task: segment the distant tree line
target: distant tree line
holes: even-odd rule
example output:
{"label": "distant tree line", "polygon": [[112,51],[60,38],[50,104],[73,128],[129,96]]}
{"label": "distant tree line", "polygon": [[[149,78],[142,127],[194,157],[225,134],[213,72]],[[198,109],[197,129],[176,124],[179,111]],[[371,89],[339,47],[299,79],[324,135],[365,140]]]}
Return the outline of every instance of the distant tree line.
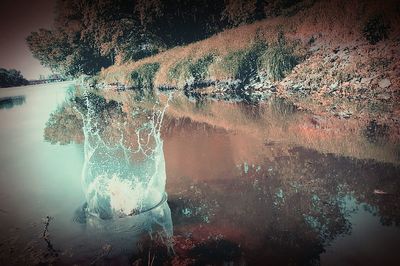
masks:
{"label": "distant tree line", "polygon": [[22,76],[21,72],[14,69],[6,70],[8,69],[0,68],[0,87],[11,87],[16,86],[27,85],[29,84],[28,80],[27,80]]}
{"label": "distant tree line", "polygon": [[41,29],[36,32],[32,32],[27,38],[27,42],[33,54],[45,66],[51,68],[54,72],[58,72],[68,76],[77,76],[83,74],[91,75],[96,73],[103,67],[107,67],[117,62],[119,63],[131,60],[137,60],[174,46],[186,44],[205,38],[227,28],[254,21],[278,13],[280,9],[296,4],[300,0],[156,0],[56,0],[56,8],[55,21],[52,29]]}

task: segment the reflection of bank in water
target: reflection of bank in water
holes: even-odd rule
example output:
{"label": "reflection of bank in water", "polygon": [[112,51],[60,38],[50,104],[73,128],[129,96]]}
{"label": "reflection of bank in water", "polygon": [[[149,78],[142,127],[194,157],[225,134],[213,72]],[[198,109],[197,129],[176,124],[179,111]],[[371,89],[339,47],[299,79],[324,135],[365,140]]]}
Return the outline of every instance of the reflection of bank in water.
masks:
{"label": "reflection of bank in water", "polygon": [[15,96],[0,98],[0,109],[10,109],[16,106],[18,106],[24,104],[26,100],[26,97],[22,95],[23,96]]}
{"label": "reflection of bank in water", "polygon": [[[400,168],[389,164],[384,164],[366,160],[357,160],[279,144],[250,143],[249,135],[226,131],[194,122],[189,119],[182,119],[178,121],[168,121],[168,134],[164,135],[168,180],[167,190],[170,196],[170,205],[174,223],[175,247],[182,260],[189,258],[197,260],[204,264],[210,264],[234,261],[239,263],[245,261],[250,265],[264,265],[266,260],[273,265],[311,265],[318,264],[321,255],[333,240],[355,231],[366,230],[371,239],[377,239],[378,244],[363,248],[374,258],[384,263],[398,258],[397,253],[391,253],[400,237],[399,228],[382,226],[398,224],[400,220],[400,210],[397,203],[400,197],[398,188]],[[360,214],[369,217],[378,216],[383,224],[377,219],[372,224],[371,219],[356,221]],[[383,242],[379,235],[385,232],[391,232],[393,238]],[[384,245],[387,251],[373,251],[377,245]],[[386,195],[378,195],[373,191],[379,187]],[[346,244],[350,246],[354,240],[350,235],[346,240]],[[357,260],[365,264],[366,259],[360,256]],[[247,143],[237,144],[239,139],[246,139]],[[192,250],[185,249],[188,242],[193,246]],[[341,247],[336,245],[329,250],[337,251]],[[246,159],[242,164],[238,164],[240,159]],[[184,159],[185,167],[180,166]]]}
{"label": "reflection of bank in water", "polygon": [[[275,265],[302,264],[317,264],[327,245],[344,234],[351,234],[351,227],[360,228],[365,224],[354,222],[351,201],[358,201],[359,206],[380,217],[385,224],[398,223],[400,214],[397,204],[400,194],[397,188],[399,168],[392,165],[365,160],[354,159],[321,153],[308,149],[294,147],[282,139],[265,139],[262,121],[269,122],[271,133],[273,129],[281,130],[268,136],[277,137],[298,132],[288,133],[296,123],[297,113],[277,113],[286,108],[274,106],[276,117],[285,118],[279,127],[274,127],[274,117],[257,106],[218,103],[198,105],[172,100],[169,115],[165,117],[162,132],[167,170],[169,200],[175,231],[174,239],[176,255],[173,262],[195,261],[199,264],[220,264],[234,262],[256,265],[268,261]],[[109,141],[115,139],[120,124],[126,131],[125,146],[136,147],[137,138],[133,138],[138,121],[145,121],[146,115],[138,116],[142,119],[125,120],[107,111],[102,121],[111,121],[106,128],[99,130]],[[136,106],[147,104],[130,101],[126,94],[120,94],[119,98],[124,98],[122,110],[127,114],[132,113],[147,114]],[[369,252],[383,262],[396,258],[397,253],[388,254]],[[367,224],[370,237],[374,231],[380,234],[385,228],[378,223]],[[384,244],[388,250],[396,245],[386,240]],[[373,192],[377,189],[386,193],[382,196]],[[390,227],[391,232],[398,238],[395,228]]]}
{"label": "reflection of bank in water", "polygon": [[276,142],[313,149],[325,153],[332,153],[342,156],[347,156],[362,159],[371,159],[383,162],[399,164],[399,150],[400,140],[395,128],[389,128],[384,125],[377,124],[375,120],[371,122],[353,119],[346,120],[339,117],[319,116],[301,110],[286,100],[278,97],[272,98],[265,102],[250,104],[239,102],[216,101],[205,98],[192,100],[183,97],[174,97],[169,106],[167,114],[177,119],[188,118],[193,121],[228,130],[236,131],[251,135],[256,135],[261,141]]}

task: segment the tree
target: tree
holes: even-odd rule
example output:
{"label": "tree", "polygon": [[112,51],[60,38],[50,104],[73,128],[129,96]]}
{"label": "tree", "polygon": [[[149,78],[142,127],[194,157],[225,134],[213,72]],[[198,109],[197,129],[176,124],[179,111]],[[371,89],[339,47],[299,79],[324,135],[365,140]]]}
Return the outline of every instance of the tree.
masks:
{"label": "tree", "polygon": [[234,26],[260,18],[265,4],[263,0],[122,0],[57,0],[54,28],[50,29],[41,29],[27,37],[28,44],[34,56],[39,59],[42,64],[57,72],[70,76],[78,76],[82,74],[92,75],[117,61],[137,60],[174,46],[187,44],[191,42],[206,38],[215,33],[220,31],[229,26]]}
{"label": "tree", "polygon": [[227,0],[225,8],[223,12],[223,17],[226,17],[231,24],[232,26],[236,26],[253,21],[256,9],[257,0]]}
{"label": "tree", "polygon": [[6,70],[8,69],[0,68],[0,87],[11,87],[15,86],[28,85],[29,82],[22,76],[21,72],[14,69]]}

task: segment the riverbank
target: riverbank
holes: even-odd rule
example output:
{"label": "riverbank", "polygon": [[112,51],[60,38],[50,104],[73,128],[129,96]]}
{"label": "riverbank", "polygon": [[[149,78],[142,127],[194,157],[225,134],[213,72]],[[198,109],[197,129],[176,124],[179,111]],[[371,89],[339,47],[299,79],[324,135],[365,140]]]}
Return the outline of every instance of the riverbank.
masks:
{"label": "riverbank", "polygon": [[[179,91],[197,106],[206,101],[220,101],[222,106],[228,106],[232,103],[243,102],[250,105],[267,106],[277,99],[289,103],[292,108],[305,114],[300,121],[295,118],[291,130],[296,138],[302,134],[306,146],[319,149],[331,142],[331,148],[322,150],[331,152],[342,147],[344,142],[353,144],[340,154],[363,156],[364,151],[354,152],[360,145],[359,139],[371,146],[390,146],[391,157],[398,161],[400,137],[400,83],[400,19],[394,0],[382,6],[376,1],[338,1],[311,1],[300,6],[291,15],[287,14],[228,30],[204,40],[186,46],[176,47],[159,54],[133,62],[113,66],[102,70],[99,76],[89,81],[98,87],[115,91],[132,90],[144,95],[154,91]],[[231,127],[229,117],[225,121],[218,114],[202,119],[214,124]],[[291,115],[275,117],[278,122],[287,121]],[[259,122],[258,127],[268,127],[269,118]],[[178,111],[180,117],[185,113],[194,119],[189,109]],[[281,135],[285,136],[289,130],[283,130]]]}

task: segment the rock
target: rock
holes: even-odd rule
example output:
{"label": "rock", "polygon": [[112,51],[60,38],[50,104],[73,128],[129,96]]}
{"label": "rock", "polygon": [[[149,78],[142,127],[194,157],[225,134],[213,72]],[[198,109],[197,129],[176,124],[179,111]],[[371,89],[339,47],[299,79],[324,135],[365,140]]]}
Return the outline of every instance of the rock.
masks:
{"label": "rock", "polygon": [[388,193],[382,190],[376,189],[375,189],[373,193],[376,194],[380,195],[384,195]]}
{"label": "rock", "polygon": [[351,117],[352,113],[350,112],[339,112],[338,115],[341,119],[342,118],[347,119]]}
{"label": "rock", "polygon": [[317,46],[313,46],[309,48],[310,53],[311,52],[315,52],[319,51],[320,48]]}
{"label": "rock", "polygon": [[375,76],[367,78],[362,78],[360,82],[365,85],[367,85],[371,83],[371,79],[372,81],[376,76],[375,74]]}
{"label": "rock", "polygon": [[381,80],[381,82],[380,80],[378,84],[380,88],[386,88],[390,86],[391,84],[390,80],[386,78],[384,79]]}
{"label": "rock", "polygon": [[302,87],[300,84],[296,84],[294,85],[293,85],[291,89],[293,90],[291,91],[299,91],[303,88]]}
{"label": "rock", "polygon": [[334,47],[333,51],[335,54],[339,52],[340,51],[340,47],[339,46],[335,48]]}
{"label": "rock", "polygon": [[277,90],[275,86],[271,86],[269,89],[270,92],[276,92]]}
{"label": "rock", "polygon": [[331,56],[330,57],[330,62],[332,63],[336,61],[339,57],[338,55],[333,55]]}
{"label": "rock", "polygon": [[324,118],[320,116],[315,115],[311,118],[311,122],[316,128],[320,128],[322,123],[323,124],[325,123],[325,119]]}
{"label": "rock", "polygon": [[330,85],[331,92],[332,91],[336,91],[338,87],[338,82],[336,82]]}
{"label": "rock", "polygon": [[384,101],[390,100],[391,96],[389,93],[382,93],[380,94],[376,97],[380,100],[386,100]]}
{"label": "rock", "polygon": [[255,87],[253,88],[257,90],[263,87],[263,84],[261,83],[256,83],[252,86]]}

